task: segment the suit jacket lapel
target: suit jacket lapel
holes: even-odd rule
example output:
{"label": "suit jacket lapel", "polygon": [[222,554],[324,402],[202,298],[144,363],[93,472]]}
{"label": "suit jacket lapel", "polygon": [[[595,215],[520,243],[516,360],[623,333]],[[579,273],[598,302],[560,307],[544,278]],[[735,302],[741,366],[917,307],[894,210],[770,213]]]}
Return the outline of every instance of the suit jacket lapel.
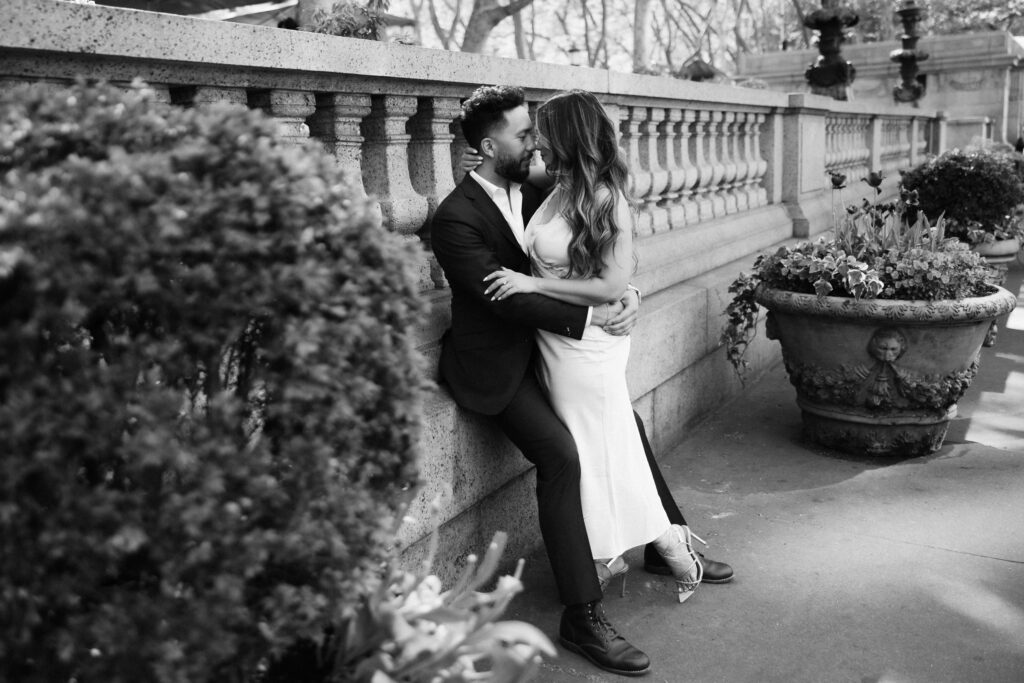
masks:
{"label": "suit jacket lapel", "polygon": [[[468,173],[463,180],[461,186],[466,195],[487,219],[490,225],[508,240],[514,246],[517,251],[522,252],[521,246],[504,216],[487,193]],[[524,218],[525,216],[526,201],[524,194]]]}

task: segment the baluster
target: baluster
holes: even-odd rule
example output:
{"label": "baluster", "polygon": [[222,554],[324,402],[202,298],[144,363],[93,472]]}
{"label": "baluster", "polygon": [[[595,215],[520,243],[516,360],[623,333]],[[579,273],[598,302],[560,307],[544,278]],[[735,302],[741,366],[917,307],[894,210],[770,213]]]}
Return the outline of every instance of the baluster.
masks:
{"label": "baluster", "polygon": [[457,98],[435,97],[424,97],[420,101],[417,113],[410,122],[410,130],[413,137],[409,150],[412,187],[421,195],[427,198],[428,215],[432,216],[439,203],[455,186],[451,162],[451,148],[455,138],[451,130],[451,123],[461,112],[460,102]]}
{"label": "baluster", "polygon": [[[415,233],[424,225],[428,211],[427,199],[416,193],[412,185],[408,151],[412,138],[407,129],[410,118],[417,113],[417,97],[390,95],[373,95],[371,99],[371,112],[362,122],[361,131],[364,138],[363,177],[367,191],[379,200],[385,223],[391,230],[400,234],[410,241],[420,241]],[[423,289],[438,287],[429,262],[425,259],[421,263],[420,284]]]}
{"label": "baluster", "polygon": [[[345,172],[357,195],[364,198],[368,195],[363,184],[362,167],[362,149],[364,141],[360,128],[361,122],[371,111],[371,97],[367,94],[339,93],[318,93],[315,100],[317,109],[308,121],[311,136],[321,141],[328,153],[333,156],[341,169]],[[375,202],[374,207],[378,220],[382,220],[379,204]]]}
{"label": "baluster", "polygon": [[871,129],[872,125],[870,117],[861,119],[861,129],[860,144],[862,151],[860,156],[858,172],[861,177],[866,176],[870,170],[871,162]]}
{"label": "baluster", "polygon": [[850,159],[851,170],[858,170],[863,156],[864,142],[864,138],[863,119],[859,117],[851,117],[851,124]]}
{"label": "baluster", "polygon": [[[152,94],[152,100],[164,104],[172,104],[170,88],[167,84],[147,82],[144,89],[149,90]],[[110,84],[127,94],[138,92],[138,89],[129,82],[113,82]],[[5,79],[0,78],[0,90],[5,86]],[[12,86],[15,82],[11,81]]]}
{"label": "baluster", "polygon": [[826,170],[832,170],[835,165],[835,144],[834,140],[835,136],[835,117],[825,116],[825,145],[824,162]]}
{"label": "baluster", "polygon": [[[639,131],[641,118],[644,114],[644,109],[635,107],[621,107],[620,112],[620,143],[633,180],[633,193],[638,201],[643,202],[649,193],[652,186],[652,178],[650,173],[644,171],[640,158],[640,135]],[[653,227],[648,213],[642,211],[637,222],[636,231],[638,235],[650,234]]]}
{"label": "baluster", "polygon": [[920,119],[917,126],[917,138],[916,143],[917,147],[915,157],[915,159],[919,161],[924,158],[928,151],[928,120]]}
{"label": "baluster", "polygon": [[708,162],[711,166],[712,172],[708,188],[714,217],[719,217],[725,215],[726,205],[724,196],[720,185],[725,173],[725,166],[718,153],[722,134],[721,129],[723,118],[723,112],[718,111],[702,112],[702,116],[707,114],[709,122],[707,137]]}
{"label": "baluster", "polygon": [[711,193],[715,171],[712,159],[708,156],[707,151],[709,145],[706,140],[708,136],[712,115],[710,111],[700,110],[696,115],[692,148],[695,155],[695,160],[698,170],[698,181],[694,188],[695,198],[698,205],[700,220],[707,220],[714,217],[714,207]]}
{"label": "baluster", "polygon": [[857,133],[858,129],[857,125],[858,121],[857,117],[848,116],[846,125],[845,164],[848,169],[855,165],[860,147],[859,141]]}
{"label": "baluster", "polygon": [[[428,224],[440,201],[455,187],[451,152],[455,139],[452,129],[452,123],[461,112],[460,102],[457,98],[435,97],[420,98],[417,114],[410,120],[409,128],[413,138],[409,148],[409,166],[412,171],[411,181],[413,189],[427,200]],[[441,289],[447,286],[442,270],[432,254],[429,258],[431,277],[435,287]],[[430,238],[428,228],[420,233],[429,248]]]}
{"label": "baluster", "polygon": [[721,125],[721,133],[718,146],[720,159],[724,169],[723,175],[721,180],[720,193],[723,197],[727,214],[737,212],[738,208],[735,183],[738,175],[738,169],[736,161],[734,144],[736,132],[736,113],[731,111],[723,112],[723,121]]}
{"label": "baluster", "polygon": [[222,102],[245,105],[249,105],[247,92],[244,88],[197,86],[171,86],[169,91],[172,104],[190,107]]}
{"label": "baluster", "polygon": [[251,97],[249,103],[251,107],[260,109],[276,119],[278,126],[280,137],[293,144],[301,144],[308,140],[310,134],[306,119],[315,113],[315,97],[312,92],[274,89],[254,92]]}
{"label": "baluster", "polygon": [[736,130],[734,141],[736,152],[735,156],[737,168],[737,175],[734,185],[734,192],[737,202],[738,211],[744,211],[750,208],[750,200],[748,182],[755,168],[750,148],[751,136],[751,125],[753,114],[741,112],[737,114]]}
{"label": "baluster", "polygon": [[846,140],[845,138],[847,117],[837,117],[835,121],[835,127],[833,139],[834,169],[842,171],[845,164],[846,154]]}
{"label": "baluster", "polygon": [[644,117],[639,127],[641,137],[639,150],[642,167],[649,176],[651,185],[644,198],[644,210],[650,222],[650,232],[663,232],[669,228],[668,210],[664,207],[663,194],[669,183],[669,174],[658,162],[659,128],[665,109],[653,108],[646,108]]}
{"label": "baluster", "polygon": [[682,194],[686,178],[686,171],[683,160],[680,156],[680,136],[679,125],[682,120],[682,113],[679,109],[667,108],[663,119],[658,125],[658,156],[660,165],[668,172],[668,183],[663,195],[662,206],[668,211],[668,221],[671,229],[678,229],[686,223],[685,211],[682,201]]}
{"label": "baluster", "polygon": [[756,163],[752,186],[753,194],[751,201],[751,207],[758,206],[764,206],[768,204],[767,190],[764,186],[764,180],[768,167],[768,162],[763,156],[761,145],[761,131],[767,120],[767,114],[758,113],[754,115],[752,147]]}
{"label": "baluster", "polygon": [[681,165],[685,172],[684,179],[680,190],[686,225],[699,223],[700,215],[699,206],[695,196],[696,190],[700,176],[700,171],[696,161],[697,156],[694,150],[696,143],[693,130],[697,119],[697,112],[687,109],[682,112],[682,120],[677,123],[675,127],[678,133],[674,140]]}
{"label": "baluster", "polygon": [[842,137],[843,159],[843,169],[845,173],[849,172],[850,166],[853,162],[853,157],[858,147],[853,142],[854,136],[853,117],[843,117],[843,133]]}
{"label": "baluster", "polygon": [[407,235],[415,233],[424,223],[427,213],[427,201],[413,190],[409,169],[408,148],[413,137],[407,132],[407,123],[417,110],[417,98],[408,96],[388,95],[376,95],[371,97],[371,112],[362,122],[361,131],[364,138],[364,180],[368,192],[375,195],[380,202],[383,216],[392,231]]}
{"label": "baluster", "polygon": [[833,123],[832,151],[833,157],[833,164],[835,169],[841,171],[843,166],[846,152],[844,135],[845,131],[845,117],[837,117]]}

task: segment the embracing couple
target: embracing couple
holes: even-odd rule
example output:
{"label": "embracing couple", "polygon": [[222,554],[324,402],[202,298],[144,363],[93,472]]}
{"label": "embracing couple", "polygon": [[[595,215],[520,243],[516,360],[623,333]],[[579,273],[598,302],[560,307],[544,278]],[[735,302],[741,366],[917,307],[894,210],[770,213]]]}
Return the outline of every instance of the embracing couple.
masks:
{"label": "embracing couple", "polygon": [[[628,285],[635,263],[632,244],[634,212],[629,193],[628,169],[619,151],[615,128],[598,99],[584,90],[558,93],[539,106],[535,128],[521,89],[494,85],[477,89],[462,107],[461,125],[466,141],[480,156],[463,163],[480,163],[440,205],[431,224],[432,248],[451,286],[452,323],[443,340],[440,374],[459,406],[491,417],[536,469],[539,525],[564,610],[559,629],[560,643],[607,671],[636,676],[650,671],[650,659],[615,631],[601,607],[602,592],[609,579],[629,569],[620,556],[629,549],[645,544],[645,570],[674,577],[679,602],[690,596],[701,582],[729,582],[733,570],[692,550],[692,535],[655,462],[640,417],[633,412],[625,380],[630,338],[639,308],[639,292]],[[540,149],[549,193],[528,181],[535,150]]]}

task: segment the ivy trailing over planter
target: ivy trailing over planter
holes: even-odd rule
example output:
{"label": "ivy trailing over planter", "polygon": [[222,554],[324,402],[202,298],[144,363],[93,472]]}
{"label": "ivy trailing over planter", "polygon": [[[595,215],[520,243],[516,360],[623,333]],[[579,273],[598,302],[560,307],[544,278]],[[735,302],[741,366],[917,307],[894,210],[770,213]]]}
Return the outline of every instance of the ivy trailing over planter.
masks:
{"label": "ivy trailing over planter", "polygon": [[317,640],[377,586],[380,564],[387,558],[394,518],[418,480],[415,458],[424,377],[413,334],[425,311],[414,270],[420,254],[374,221],[371,211],[319,146],[293,146],[278,139],[274,122],[260,113],[227,104],[186,110],[162,105],[139,83],[129,91],[81,82],[72,87],[20,86],[0,95],[0,494],[0,678],[20,681],[191,682],[244,680],[262,659],[303,640]]}

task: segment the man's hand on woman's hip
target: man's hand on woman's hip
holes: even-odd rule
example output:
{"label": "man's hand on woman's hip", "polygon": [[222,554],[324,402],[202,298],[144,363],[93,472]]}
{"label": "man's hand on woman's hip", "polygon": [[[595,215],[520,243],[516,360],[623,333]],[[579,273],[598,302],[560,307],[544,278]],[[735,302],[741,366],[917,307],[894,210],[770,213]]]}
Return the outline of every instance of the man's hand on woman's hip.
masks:
{"label": "man's hand on woman's hip", "polygon": [[640,302],[640,296],[638,290],[630,287],[618,302],[611,304],[610,315],[602,327],[607,333],[618,336],[628,335],[636,324],[638,317]]}

